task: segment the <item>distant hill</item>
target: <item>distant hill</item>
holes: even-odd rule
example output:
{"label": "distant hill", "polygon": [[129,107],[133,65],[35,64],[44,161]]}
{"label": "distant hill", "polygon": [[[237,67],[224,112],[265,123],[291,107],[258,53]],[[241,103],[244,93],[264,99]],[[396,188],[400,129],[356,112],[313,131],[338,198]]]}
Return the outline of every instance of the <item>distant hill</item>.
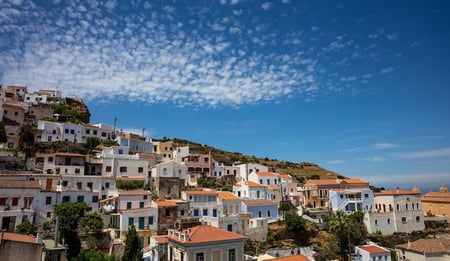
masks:
{"label": "distant hill", "polygon": [[328,179],[345,178],[345,177],[335,172],[325,169],[314,163],[302,162],[295,163],[293,162],[281,161],[276,159],[262,158],[258,158],[254,156],[247,156],[237,152],[229,152],[205,145],[182,139],[175,138],[170,140],[172,140],[176,146],[189,146],[192,152],[199,153],[208,153],[210,150],[215,160],[219,162],[222,162],[226,165],[231,165],[238,162],[243,163],[258,163],[269,167],[269,171],[281,174],[291,174],[298,182],[303,183],[307,179]]}

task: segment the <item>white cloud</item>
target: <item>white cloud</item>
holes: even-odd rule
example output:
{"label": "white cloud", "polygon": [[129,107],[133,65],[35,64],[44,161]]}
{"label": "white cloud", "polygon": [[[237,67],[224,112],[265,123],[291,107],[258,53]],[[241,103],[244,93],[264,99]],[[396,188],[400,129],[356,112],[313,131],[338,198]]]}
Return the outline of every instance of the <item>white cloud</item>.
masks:
{"label": "white cloud", "polygon": [[261,7],[261,8],[265,10],[269,10],[270,9],[274,6],[272,2],[266,2],[262,4]]}
{"label": "white cloud", "polygon": [[420,43],[417,41],[416,41],[412,43],[408,46],[412,48],[420,46]]}
{"label": "white cloud", "polygon": [[380,74],[384,74],[393,72],[394,71],[394,67],[387,67],[383,69],[380,71]]}
{"label": "white cloud", "polygon": [[445,157],[450,156],[450,148],[442,148],[444,149],[431,150],[423,151],[419,151],[403,153],[399,153],[391,154],[393,156],[398,158],[411,159],[430,158],[441,157]]}
{"label": "white cloud", "polygon": [[393,148],[397,148],[398,146],[398,145],[390,143],[377,143],[372,146],[373,149],[378,150],[388,149]]}
{"label": "white cloud", "polygon": [[373,156],[374,157],[369,157],[363,158],[363,160],[371,162],[380,162],[385,161],[385,158],[381,157]]}
{"label": "white cloud", "polygon": [[326,162],[329,164],[341,164],[346,162],[342,160],[341,160],[331,160]]}
{"label": "white cloud", "polygon": [[398,39],[398,34],[396,33],[392,33],[394,34],[390,34],[385,37],[390,40],[394,40]]}

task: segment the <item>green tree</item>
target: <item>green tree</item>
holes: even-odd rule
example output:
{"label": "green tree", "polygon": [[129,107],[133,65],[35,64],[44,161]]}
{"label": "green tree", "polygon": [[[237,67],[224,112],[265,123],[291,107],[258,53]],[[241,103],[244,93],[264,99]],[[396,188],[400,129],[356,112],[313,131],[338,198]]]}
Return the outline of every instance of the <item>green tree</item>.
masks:
{"label": "green tree", "polygon": [[332,214],[328,221],[328,226],[329,232],[335,235],[339,240],[339,250],[341,257],[345,258],[346,252],[347,247],[349,242],[347,241],[346,243],[346,235],[348,238],[349,234],[350,224],[351,224],[349,216],[348,216],[342,211],[337,211],[333,213]]}
{"label": "green tree", "polygon": [[36,126],[32,124],[25,123],[20,127],[19,132],[19,140],[18,144],[19,148],[24,154],[24,168],[26,168],[26,164],[27,160],[29,157],[34,155],[35,151],[35,140]]}
{"label": "green tree", "polygon": [[86,203],[74,202],[76,203],[62,203],[55,206],[55,212],[59,219],[59,229],[61,237],[68,246],[67,256],[69,260],[70,259],[78,256],[80,252],[81,247],[81,243],[77,233],[80,219],[84,216],[89,207]]}
{"label": "green tree", "polygon": [[104,145],[106,147],[117,146],[119,145],[117,141],[113,140],[106,139],[102,141],[102,145]]}
{"label": "green tree", "polygon": [[286,212],[285,217],[286,226],[286,230],[291,233],[292,237],[294,238],[301,243],[306,243],[307,240],[309,235],[306,230],[306,221],[300,216],[298,214],[295,209],[290,209],[290,210]]}
{"label": "green tree", "polygon": [[7,135],[4,122],[0,122],[0,143],[6,143],[7,141]]}
{"label": "green tree", "polygon": [[128,232],[126,236],[124,252],[123,254],[122,261],[138,261],[142,260],[143,253],[142,252],[142,246],[140,245],[138,236],[135,229],[134,225],[132,225],[128,228]]}
{"label": "green tree", "polygon": [[22,223],[16,226],[15,233],[29,235],[33,235],[36,233],[36,229],[26,216],[23,216],[22,221]]}
{"label": "green tree", "polygon": [[100,232],[103,227],[103,220],[102,215],[97,212],[93,212],[95,213],[91,213],[81,218],[80,223],[83,228],[87,233],[92,232],[96,233]]}

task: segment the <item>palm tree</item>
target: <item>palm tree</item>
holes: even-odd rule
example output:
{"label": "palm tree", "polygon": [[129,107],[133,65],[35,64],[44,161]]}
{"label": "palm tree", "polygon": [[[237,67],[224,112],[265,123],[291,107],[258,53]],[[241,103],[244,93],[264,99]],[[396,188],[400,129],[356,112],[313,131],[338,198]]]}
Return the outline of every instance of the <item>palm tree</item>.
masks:
{"label": "palm tree", "polygon": [[[339,242],[340,254],[343,258],[345,256],[345,252],[346,248],[344,245],[345,245],[345,236],[349,229],[351,221],[349,217],[342,211],[337,211],[333,213],[328,221],[328,225],[329,231],[333,233],[339,238]],[[346,243],[349,244],[349,242]]]}

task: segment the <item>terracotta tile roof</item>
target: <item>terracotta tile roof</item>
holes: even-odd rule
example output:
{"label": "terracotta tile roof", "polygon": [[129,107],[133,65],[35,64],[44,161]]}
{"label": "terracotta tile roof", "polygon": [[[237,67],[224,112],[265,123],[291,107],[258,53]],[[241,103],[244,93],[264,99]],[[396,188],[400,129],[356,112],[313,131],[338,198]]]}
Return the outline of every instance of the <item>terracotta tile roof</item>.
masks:
{"label": "terracotta tile roof", "polygon": [[446,203],[450,203],[450,192],[429,192],[422,196],[421,201],[424,202],[431,202]]}
{"label": "terracotta tile roof", "polygon": [[100,200],[99,203],[103,203],[107,202],[111,200],[114,200],[118,198],[118,196],[110,196],[110,197]]}
{"label": "terracotta tile roof", "polygon": [[256,199],[252,200],[243,200],[244,203],[249,206],[250,204],[250,206],[259,205],[276,205],[276,203],[266,199]]}
{"label": "terracotta tile roof", "polygon": [[[153,210],[151,209],[156,210],[156,208],[152,207],[144,207],[146,208],[142,208],[126,209],[122,209],[118,210],[122,213],[127,212],[137,212],[144,211]],[[145,213],[148,214],[148,213],[149,212]]]}
{"label": "terracotta tile roof", "polygon": [[236,195],[230,192],[226,191],[220,191],[222,192],[217,192],[220,199],[225,200],[239,200],[240,198]]}
{"label": "terracotta tile roof", "polygon": [[168,243],[168,239],[166,235],[162,235],[164,236],[153,236],[152,238],[160,244],[166,244]]}
{"label": "terracotta tile roof", "polygon": [[280,190],[280,187],[279,187],[275,185],[271,184],[267,186],[272,190]]}
{"label": "terracotta tile roof", "polygon": [[397,249],[401,249],[403,250],[410,251],[422,254],[428,254],[432,253],[439,254],[450,254],[450,239],[438,238],[434,239],[421,239],[413,242],[397,245],[396,246]]}
{"label": "terracotta tile roof", "polygon": [[256,174],[259,176],[277,176],[279,175],[273,172],[257,172]]}
{"label": "terracotta tile roof", "polygon": [[0,238],[4,239],[5,240],[22,242],[31,243],[37,243],[37,239],[35,237],[27,235],[13,233],[5,232],[1,232],[0,234]]}
{"label": "terracotta tile roof", "polygon": [[376,196],[391,195],[420,195],[420,193],[415,192],[407,190],[393,189],[395,190],[388,190],[376,193],[375,194]]}
{"label": "terracotta tile roof", "polygon": [[172,201],[163,200],[161,201],[155,201],[155,202],[158,206],[159,207],[176,207],[177,205],[176,203]]}
{"label": "terracotta tile roof", "polygon": [[264,186],[260,184],[252,181],[246,181],[245,184],[249,187],[262,187]]}
{"label": "terracotta tile roof", "polygon": [[271,259],[267,259],[267,260],[274,261],[308,261],[310,260],[306,257],[302,255],[295,255],[291,256],[281,257]]}
{"label": "terracotta tile roof", "polygon": [[205,243],[225,241],[236,240],[245,240],[246,238],[245,236],[232,232],[227,231],[222,229],[206,225],[200,225],[184,231],[183,232],[189,234],[189,241],[183,241],[176,237],[172,236],[168,236],[168,239],[176,241],[182,244],[192,244]]}
{"label": "terracotta tile roof", "polygon": [[288,174],[280,174],[279,177],[282,178],[287,179],[292,177]]}
{"label": "terracotta tile roof", "polygon": [[130,191],[125,190],[121,190],[117,193],[119,193],[119,195],[151,195],[151,192],[147,190],[128,190]]}
{"label": "terracotta tile roof", "polygon": [[13,189],[14,188],[20,188],[41,189],[41,186],[39,181],[37,180],[13,180],[1,179],[0,182],[0,188],[6,189],[9,188]]}
{"label": "terracotta tile roof", "polygon": [[352,178],[350,179],[344,179],[343,182],[350,184],[364,184],[368,183],[368,182],[362,179],[358,178]]}
{"label": "terracotta tile roof", "polygon": [[368,245],[364,246],[359,246],[359,248],[371,254],[377,254],[386,253],[390,253],[389,251],[383,248],[376,245]]}

